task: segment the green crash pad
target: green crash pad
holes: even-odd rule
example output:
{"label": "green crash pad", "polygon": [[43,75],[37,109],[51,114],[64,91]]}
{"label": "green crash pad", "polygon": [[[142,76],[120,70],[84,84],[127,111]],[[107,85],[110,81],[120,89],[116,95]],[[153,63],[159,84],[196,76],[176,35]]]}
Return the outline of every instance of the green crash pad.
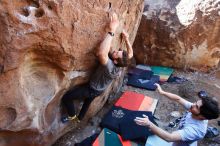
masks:
{"label": "green crash pad", "polygon": [[167,81],[170,76],[173,72],[174,70],[172,68],[160,66],[151,66],[151,70],[153,71],[154,75],[156,75],[160,76],[160,81],[164,82]]}

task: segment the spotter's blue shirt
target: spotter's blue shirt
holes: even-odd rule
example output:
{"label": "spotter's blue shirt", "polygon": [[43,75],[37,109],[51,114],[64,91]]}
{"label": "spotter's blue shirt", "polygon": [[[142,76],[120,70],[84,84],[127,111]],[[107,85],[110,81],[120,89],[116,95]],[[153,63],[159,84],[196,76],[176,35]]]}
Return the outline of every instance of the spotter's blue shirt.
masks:
{"label": "spotter's blue shirt", "polygon": [[[192,114],[191,112],[187,112],[183,117],[180,122],[179,126],[179,130],[178,131],[180,135],[182,140],[173,143],[173,146],[197,146],[197,141],[201,139],[205,136],[207,129],[208,124],[208,120],[199,120],[192,118]],[[193,104],[194,103],[188,102],[184,105],[186,109],[190,109]]]}

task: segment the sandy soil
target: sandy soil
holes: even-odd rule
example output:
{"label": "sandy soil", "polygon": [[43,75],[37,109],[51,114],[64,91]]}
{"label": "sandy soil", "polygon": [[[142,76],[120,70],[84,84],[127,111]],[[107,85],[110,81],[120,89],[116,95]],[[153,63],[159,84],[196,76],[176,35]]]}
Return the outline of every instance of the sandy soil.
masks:
{"label": "sandy soil", "polygon": [[[171,132],[175,130],[175,128],[169,128],[168,125],[170,121],[174,121],[176,119],[169,114],[173,111],[178,111],[183,114],[184,110],[181,106],[176,103],[169,100],[165,97],[161,95],[157,92],[140,89],[129,86],[124,85],[121,89],[120,93],[114,97],[110,98],[108,102],[100,112],[93,118],[87,123],[82,124],[82,126],[66,134],[58,140],[53,146],[74,146],[75,142],[79,142],[95,133],[100,132],[101,128],[99,126],[100,121],[103,116],[111,107],[124,91],[128,90],[144,94],[154,98],[158,99],[158,103],[156,108],[155,115],[159,120],[157,121],[160,127],[167,130]],[[205,90],[212,95],[220,102],[220,71],[214,71],[208,74],[206,74],[195,72],[185,72],[175,71],[174,75],[179,77],[183,77],[192,82],[194,86],[189,86],[188,89],[196,92],[200,90]],[[161,86],[166,91],[178,94],[182,96],[182,90],[183,84],[166,83]],[[198,146],[220,146],[220,135],[214,139],[204,139],[199,142]],[[217,123],[220,119],[220,118],[215,120],[209,121],[209,126],[214,126],[220,130],[220,128]],[[188,97],[187,100],[193,101],[197,99],[197,97]],[[126,77],[125,82],[126,84]]]}

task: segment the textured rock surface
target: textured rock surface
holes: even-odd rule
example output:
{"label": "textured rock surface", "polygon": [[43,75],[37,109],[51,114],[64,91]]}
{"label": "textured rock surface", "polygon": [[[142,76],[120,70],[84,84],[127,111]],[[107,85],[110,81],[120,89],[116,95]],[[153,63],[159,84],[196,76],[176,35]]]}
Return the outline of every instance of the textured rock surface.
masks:
{"label": "textured rock surface", "polygon": [[[133,0],[129,1],[121,0],[113,0],[105,1],[93,0],[89,1],[85,0],[26,0],[21,1],[15,0],[1,0],[0,3],[0,102],[0,146],[9,146],[13,145],[20,146],[32,145],[36,146],[49,145],[65,132],[77,126],[73,124],[62,125],[60,122],[61,105],[60,100],[63,94],[71,87],[77,84],[88,81],[90,75],[97,65],[97,61],[93,53],[105,34],[105,28],[108,23],[108,12],[110,8],[119,13],[120,22],[120,26],[114,40],[113,48],[118,48],[124,46],[120,39],[119,34],[124,26],[129,31],[131,43],[133,42],[138,28],[143,8],[143,0]],[[113,83],[118,85],[110,88],[101,96],[93,101],[100,105],[91,107],[87,117],[90,117],[100,110],[110,93],[115,92],[121,82],[120,77]]]}
{"label": "textured rock surface", "polygon": [[220,12],[220,0],[200,0],[196,1],[186,0],[176,0],[172,1],[168,0],[145,0],[145,7],[141,22],[134,45],[135,55],[137,62],[142,63],[148,64],[170,66],[174,67],[201,70],[205,71],[211,69],[209,68],[214,68],[218,65],[220,57]]}

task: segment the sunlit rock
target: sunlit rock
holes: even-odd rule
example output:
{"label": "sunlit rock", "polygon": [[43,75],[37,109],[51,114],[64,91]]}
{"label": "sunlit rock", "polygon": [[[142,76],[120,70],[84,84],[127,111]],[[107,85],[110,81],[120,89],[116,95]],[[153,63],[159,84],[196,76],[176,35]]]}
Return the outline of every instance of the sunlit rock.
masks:
{"label": "sunlit rock", "polygon": [[[66,91],[76,85],[87,81],[96,67],[98,62],[94,54],[95,49],[106,34],[105,28],[109,21],[108,13],[113,10],[119,15],[120,25],[116,33],[113,45],[113,49],[124,47],[120,37],[123,28],[127,29],[130,35],[131,42],[133,42],[139,25],[144,4],[142,0],[125,1],[121,0],[102,1],[72,0],[1,0],[0,3],[0,103],[0,146],[45,146],[51,145],[55,140],[66,132],[80,125],[70,123],[66,124],[61,124],[60,120],[62,111],[61,98]],[[87,119],[96,114],[102,107],[110,94],[117,91],[121,84],[124,73],[122,70],[121,74],[104,93],[95,100],[87,114]]]}
{"label": "sunlit rock", "polygon": [[134,49],[135,55],[137,62],[142,63],[154,65],[159,65],[175,67],[189,69],[207,71],[212,68],[216,68],[219,62],[220,56],[220,17],[219,13],[220,9],[220,1],[216,0],[200,0],[196,1],[186,0],[177,0],[173,1],[165,0],[146,0],[145,5],[144,12],[134,45]]}

